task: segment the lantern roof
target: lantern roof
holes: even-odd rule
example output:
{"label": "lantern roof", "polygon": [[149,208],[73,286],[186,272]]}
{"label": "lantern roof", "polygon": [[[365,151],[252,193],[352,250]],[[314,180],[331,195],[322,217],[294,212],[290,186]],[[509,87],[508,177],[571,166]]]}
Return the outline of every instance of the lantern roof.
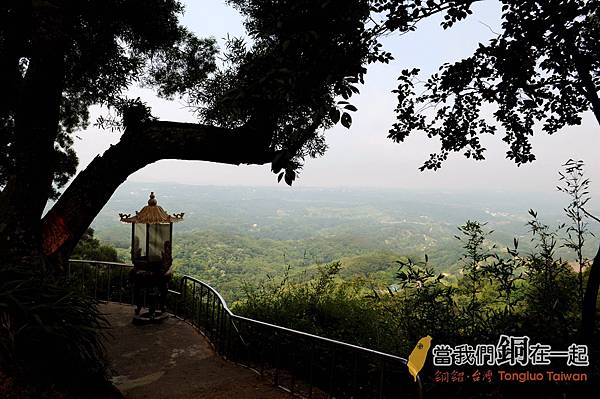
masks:
{"label": "lantern roof", "polygon": [[153,192],[151,192],[148,202],[148,205],[145,206],[133,216],[129,214],[119,214],[121,222],[128,223],[153,224],[171,223],[183,220],[184,213],[180,213],[171,215],[166,212],[162,207],[157,205],[157,201]]}

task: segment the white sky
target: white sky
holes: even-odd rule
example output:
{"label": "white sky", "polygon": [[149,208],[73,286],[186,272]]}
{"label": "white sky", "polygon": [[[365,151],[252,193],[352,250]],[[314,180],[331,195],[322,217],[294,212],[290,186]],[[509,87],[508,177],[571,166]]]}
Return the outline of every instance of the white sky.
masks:
{"label": "white sky", "polygon": [[[499,32],[499,4],[495,1],[485,1],[475,7],[475,13],[466,21],[445,32],[439,26],[439,20],[422,23],[416,33],[386,38],[387,47],[397,59],[389,65],[370,66],[361,95],[350,100],[360,109],[353,117],[354,122],[350,130],[338,126],[327,133],[329,149],[323,158],[308,160],[295,186],[350,187],[388,187],[418,189],[472,189],[554,193],[557,182],[557,171],[568,158],[583,159],[586,163],[587,174],[592,180],[592,194],[600,192],[600,157],[594,156],[600,147],[600,129],[591,114],[585,115],[582,126],[568,128],[553,136],[540,134],[532,140],[537,161],[519,168],[504,158],[506,149],[500,135],[483,141],[487,144],[486,161],[478,162],[468,160],[459,154],[453,155],[438,172],[419,172],[418,167],[438,148],[436,142],[416,133],[403,143],[397,144],[386,138],[388,130],[394,120],[395,97],[392,93],[400,68],[417,67],[428,73],[435,72],[442,63],[459,59],[470,54],[477,44],[493,36],[490,27]],[[276,186],[276,176],[271,173],[269,166],[233,166],[199,162],[164,160],[148,166],[129,177],[130,181],[167,181],[191,184]],[[201,36],[213,36],[221,41],[228,34],[238,36],[243,34],[242,21],[235,11],[218,0],[188,0],[183,23]],[[79,135],[82,139],[76,142],[81,168],[118,139],[118,134],[101,131],[92,127]],[[157,99],[147,90],[134,90],[133,95],[140,96],[152,106],[153,114],[164,120],[195,121],[182,102],[170,102]]]}

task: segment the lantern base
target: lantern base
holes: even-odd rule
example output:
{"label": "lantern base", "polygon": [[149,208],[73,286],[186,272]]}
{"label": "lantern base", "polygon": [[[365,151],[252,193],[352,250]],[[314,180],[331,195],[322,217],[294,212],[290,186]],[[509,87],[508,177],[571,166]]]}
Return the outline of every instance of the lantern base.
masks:
{"label": "lantern base", "polygon": [[132,323],[136,325],[155,324],[161,323],[170,316],[164,312],[156,311],[152,314],[151,312],[145,312],[141,314],[137,315],[133,317]]}

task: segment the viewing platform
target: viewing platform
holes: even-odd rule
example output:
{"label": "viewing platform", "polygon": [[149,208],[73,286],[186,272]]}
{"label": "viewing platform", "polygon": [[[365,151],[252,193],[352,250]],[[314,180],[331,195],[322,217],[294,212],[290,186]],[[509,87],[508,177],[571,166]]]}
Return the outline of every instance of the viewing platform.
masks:
{"label": "viewing platform", "polygon": [[[375,399],[422,399],[423,390],[420,378],[415,379],[409,374],[406,358],[276,325],[234,314],[218,291],[203,281],[187,275],[175,275],[166,296],[166,307],[169,317],[159,322],[133,323],[135,296],[127,279],[133,265],[121,263],[81,260],[70,260],[67,272],[67,283],[100,301],[100,308],[110,324],[107,352],[113,382],[126,398],[237,398],[285,398],[298,397],[310,399],[338,398]],[[153,291],[147,291],[142,297],[144,303],[152,300]]]}
{"label": "viewing platform", "polygon": [[274,386],[251,370],[228,361],[217,355],[208,340],[191,325],[175,317],[171,316],[159,324],[137,325],[131,324],[134,306],[114,303],[101,304],[100,309],[106,316],[111,325],[106,347],[114,385],[121,391],[126,398],[144,398],[148,399],[161,398],[181,399],[212,398],[217,399],[234,398],[239,399],[262,398],[269,399],[292,398],[292,395]]}

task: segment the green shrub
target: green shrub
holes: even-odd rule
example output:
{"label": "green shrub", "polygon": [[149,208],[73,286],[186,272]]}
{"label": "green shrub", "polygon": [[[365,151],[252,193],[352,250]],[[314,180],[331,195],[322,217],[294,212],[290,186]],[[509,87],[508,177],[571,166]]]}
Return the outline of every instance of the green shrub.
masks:
{"label": "green shrub", "polygon": [[386,338],[380,308],[374,300],[364,297],[367,291],[364,280],[341,281],[337,278],[340,268],[339,261],[320,267],[317,275],[305,282],[291,282],[287,274],[280,280],[270,279],[256,287],[244,286],[244,298],[233,304],[233,311],[238,314],[295,329],[355,344],[374,348],[381,347]]}
{"label": "green shrub", "polygon": [[99,311],[94,300],[71,289],[59,280],[49,276],[37,276],[28,271],[3,268],[0,272],[0,367],[11,378],[26,381],[30,384],[71,386],[75,383],[83,386],[91,381],[105,381],[106,365],[103,352],[103,329],[109,324]]}
{"label": "green shrub", "polygon": [[103,261],[116,262],[120,260],[116,249],[108,245],[102,245],[94,236],[94,229],[88,228],[86,232],[82,237],[73,251],[71,255],[71,259],[79,259]]}

